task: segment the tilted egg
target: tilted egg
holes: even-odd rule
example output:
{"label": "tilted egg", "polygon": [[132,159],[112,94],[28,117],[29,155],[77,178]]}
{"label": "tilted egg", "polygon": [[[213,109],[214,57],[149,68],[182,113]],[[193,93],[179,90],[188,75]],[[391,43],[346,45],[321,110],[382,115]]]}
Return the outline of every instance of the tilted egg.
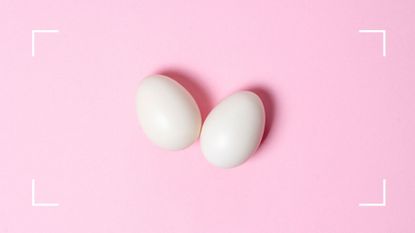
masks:
{"label": "tilted egg", "polygon": [[147,137],[155,144],[162,148],[170,150],[176,150],[185,148],[192,144],[199,136],[201,125],[201,116],[200,111],[195,101],[189,92],[181,85],[176,81],[166,76],[160,75],[153,75],[143,79],[138,88],[136,96],[136,108],[140,125]]}
{"label": "tilted egg", "polygon": [[265,112],[263,104],[259,97],[251,91],[240,91],[226,98],[215,107],[208,115],[202,128],[200,140],[202,152],[207,160],[212,164],[218,167],[227,168],[238,166],[247,160],[257,149],[261,141],[263,135],[265,123]]}

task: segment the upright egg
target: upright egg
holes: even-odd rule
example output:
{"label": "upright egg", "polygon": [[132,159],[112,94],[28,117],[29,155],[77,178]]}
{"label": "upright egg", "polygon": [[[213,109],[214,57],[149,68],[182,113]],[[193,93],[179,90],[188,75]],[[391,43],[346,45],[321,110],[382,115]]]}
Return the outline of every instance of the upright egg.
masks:
{"label": "upright egg", "polygon": [[257,149],[261,141],[264,132],[265,120],[265,112],[263,104],[261,100],[255,93],[248,91],[240,91],[226,98],[215,107],[208,115],[203,126],[200,139],[202,152],[207,161],[218,167],[225,168],[229,168],[237,166],[246,161]]}
{"label": "upright egg", "polygon": [[170,150],[177,150],[185,148],[192,144],[198,138],[201,127],[201,116],[200,111],[195,101],[189,92],[181,85],[176,81],[166,76],[160,75],[153,75],[143,79],[139,85],[136,95],[136,107],[139,123],[145,134],[152,142],[162,148]]}

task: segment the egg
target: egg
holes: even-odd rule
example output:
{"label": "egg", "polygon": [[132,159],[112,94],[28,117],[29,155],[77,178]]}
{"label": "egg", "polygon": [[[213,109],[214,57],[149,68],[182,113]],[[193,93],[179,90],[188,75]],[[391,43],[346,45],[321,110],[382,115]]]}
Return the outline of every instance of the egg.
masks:
{"label": "egg", "polygon": [[160,75],[153,75],[143,79],[140,83],[136,95],[136,109],[139,123],[144,133],[153,143],[162,148],[170,150],[177,150],[185,148],[192,144],[199,137],[201,126],[201,116],[200,111],[194,99],[186,89],[176,81],[166,76]]}
{"label": "egg", "polygon": [[222,101],[208,114],[201,131],[200,141],[202,152],[207,161],[215,166],[223,168],[231,168],[239,165],[245,162],[257,149],[262,139],[265,123],[265,112],[263,104],[261,100],[255,93],[248,91],[242,91],[233,94]]}

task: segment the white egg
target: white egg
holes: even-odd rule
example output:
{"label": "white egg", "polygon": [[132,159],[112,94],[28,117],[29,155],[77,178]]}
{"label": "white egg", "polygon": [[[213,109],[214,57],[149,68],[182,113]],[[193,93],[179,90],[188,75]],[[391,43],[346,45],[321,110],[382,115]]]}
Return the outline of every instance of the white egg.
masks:
{"label": "white egg", "polygon": [[199,136],[201,125],[201,116],[200,111],[195,101],[189,92],[181,85],[176,81],[166,76],[160,75],[153,75],[143,79],[138,88],[136,96],[136,108],[140,125],[147,137],[155,144],[162,148],[170,150],[177,150],[185,148],[192,144]]}
{"label": "white egg", "polygon": [[213,109],[209,114],[203,126],[200,139],[202,152],[207,160],[212,164],[218,167],[227,168],[238,166],[247,160],[257,149],[261,141],[263,135],[265,123],[265,112],[263,104],[259,97],[251,91],[240,91],[226,98]]}

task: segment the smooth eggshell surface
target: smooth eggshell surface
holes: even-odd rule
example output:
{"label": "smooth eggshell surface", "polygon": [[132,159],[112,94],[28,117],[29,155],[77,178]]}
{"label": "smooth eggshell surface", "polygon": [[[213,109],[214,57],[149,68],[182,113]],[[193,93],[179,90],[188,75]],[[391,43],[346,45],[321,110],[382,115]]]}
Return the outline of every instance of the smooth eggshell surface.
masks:
{"label": "smooth eggshell surface", "polygon": [[203,126],[201,134],[201,145],[202,151],[206,159],[212,164],[218,167],[227,168],[238,166],[247,160],[257,149],[261,141],[263,135],[265,123],[265,111],[262,102],[258,96],[252,92],[248,91],[240,91],[226,98],[213,109],[209,114]]}
{"label": "smooth eggshell surface", "polygon": [[195,101],[191,95],[184,87],[174,80],[166,76],[160,75],[152,75],[142,80],[138,88],[136,96],[136,106],[139,122],[146,136],[155,144],[162,148],[172,150],[177,150],[185,148],[192,144],[199,136],[201,125],[201,116],[200,111]]}

